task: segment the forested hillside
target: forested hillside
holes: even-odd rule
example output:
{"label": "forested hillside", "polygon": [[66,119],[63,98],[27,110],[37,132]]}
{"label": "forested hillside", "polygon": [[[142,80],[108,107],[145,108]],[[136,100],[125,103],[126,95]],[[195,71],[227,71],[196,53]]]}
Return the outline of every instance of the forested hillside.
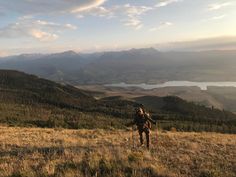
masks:
{"label": "forested hillside", "polygon": [[108,97],[97,100],[91,96],[91,92],[81,90],[69,85],[63,85],[31,75],[16,71],[4,70],[0,70],[0,123],[11,125],[47,127],[86,128],[126,128],[132,121],[132,117],[134,112],[134,108],[141,104],[145,104],[146,110],[150,112],[153,118],[158,121],[158,128],[169,130],[172,128],[182,131],[210,131],[236,133],[236,115],[228,111],[210,108],[185,101],[177,97],[170,96],[166,97],[154,97],[156,96],[138,97],[133,99],[129,99],[121,97]]}

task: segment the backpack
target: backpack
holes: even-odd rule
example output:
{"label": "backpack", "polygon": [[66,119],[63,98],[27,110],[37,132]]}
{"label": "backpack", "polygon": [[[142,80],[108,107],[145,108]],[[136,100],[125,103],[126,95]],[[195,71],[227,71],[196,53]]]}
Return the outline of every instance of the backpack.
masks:
{"label": "backpack", "polygon": [[145,113],[144,116],[146,121],[145,125],[146,123],[147,128],[151,129],[151,122],[149,121],[149,117],[150,117],[149,113]]}

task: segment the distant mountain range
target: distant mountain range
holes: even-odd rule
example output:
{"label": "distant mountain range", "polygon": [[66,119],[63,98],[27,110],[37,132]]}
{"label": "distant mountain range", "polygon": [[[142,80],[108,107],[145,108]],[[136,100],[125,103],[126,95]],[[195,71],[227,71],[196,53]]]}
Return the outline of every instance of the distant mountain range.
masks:
{"label": "distant mountain range", "polygon": [[68,51],[61,53],[42,55],[44,54],[38,54],[22,55],[0,58],[0,69],[12,69],[22,71],[55,81],[63,83],[69,83],[74,85],[81,84],[101,84],[125,82],[128,83],[156,83],[161,81],[174,80],[205,81],[236,81],[236,51],[232,50],[218,51],[181,52],[161,52],[153,48],[146,48],[142,49],[133,49],[125,51],[106,52],[87,54],[76,53],[72,51]]}

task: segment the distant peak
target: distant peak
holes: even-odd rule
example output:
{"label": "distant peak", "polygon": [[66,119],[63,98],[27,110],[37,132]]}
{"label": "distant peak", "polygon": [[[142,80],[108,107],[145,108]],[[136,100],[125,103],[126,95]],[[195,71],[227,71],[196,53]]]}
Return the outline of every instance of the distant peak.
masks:
{"label": "distant peak", "polygon": [[76,52],[72,50],[67,50],[69,51],[65,51],[60,54],[73,55],[77,55],[77,53]]}
{"label": "distant peak", "polygon": [[151,47],[149,48],[133,48],[129,50],[132,51],[153,51],[157,52],[157,50],[155,48]]}
{"label": "distant peak", "polygon": [[22,57],[28,57],[39,56],[43,54],[37,53],[32,53],[26,54],[28,53],[24,53],[17,56]]}

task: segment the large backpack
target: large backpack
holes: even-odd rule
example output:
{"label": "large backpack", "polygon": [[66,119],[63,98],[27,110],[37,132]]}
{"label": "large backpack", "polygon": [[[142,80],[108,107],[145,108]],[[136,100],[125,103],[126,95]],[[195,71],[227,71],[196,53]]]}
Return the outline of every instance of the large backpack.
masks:
{"label": "large backpack", "polygon": [[149,121],[149,117],[150,117],[149,113],[144,113],[144,116],[146,121],[145,125],[146,123],[147,128],[151,129],[151,122]]}

